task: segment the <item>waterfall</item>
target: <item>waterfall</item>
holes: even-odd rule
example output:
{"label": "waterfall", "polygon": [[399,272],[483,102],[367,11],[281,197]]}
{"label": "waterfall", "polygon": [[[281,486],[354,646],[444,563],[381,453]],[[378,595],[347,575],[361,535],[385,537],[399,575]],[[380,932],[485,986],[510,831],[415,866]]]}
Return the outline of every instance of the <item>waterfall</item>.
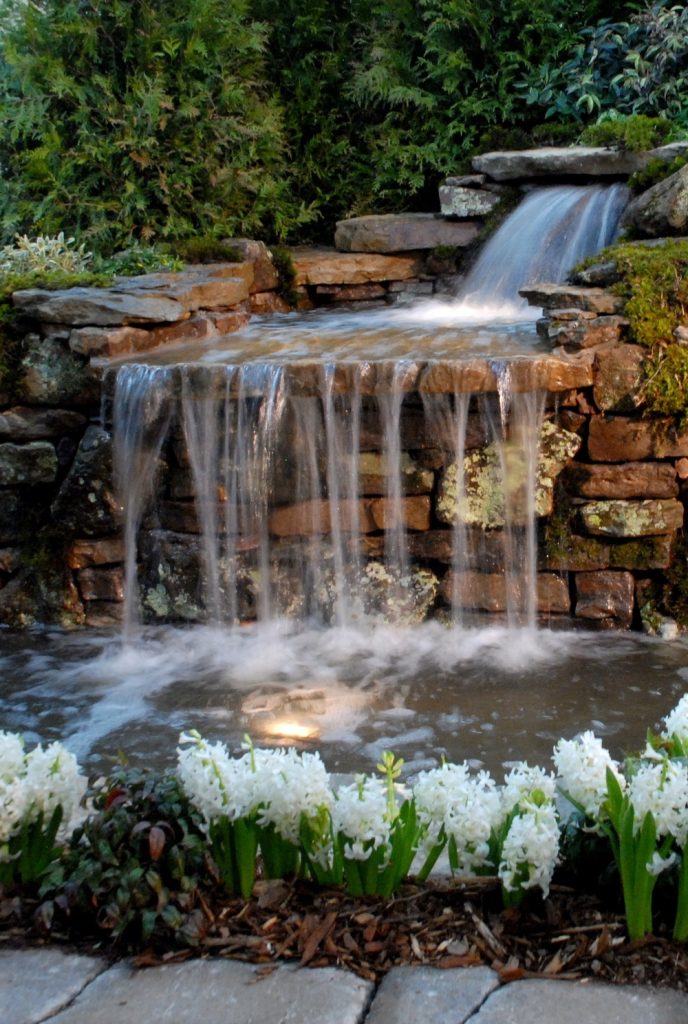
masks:
{"label": "waterfall", "polygon": [[484,320],[500,318],[532,319],[532,309],[518,294],[519,289],[537,282],[561,282],[579,261],[614,242],[622,212],[630,197],[627,187],[619,183],[609,186],[582,186],[566,185],[538,188],[528,193],[487,242],[462,284],[457,300],[457,313]]}
{"label": "waterfall", "polygon": [[[510,358],[493,356],[490,365],[498,386],[493,394],[427,392],[418,387],[418,362],[412,359],[338,360],[331,354],[307,364],[295,317],[296,357],[258,361],[250,354],[242,361],[234,350],[231,363],[190,363],[173,367],[121,366],[116,375],[114,419],[116,477],[125,515],[126,567],[126,630],[130,632],[145,614],[232,625],[254,619],[265,622],[283,619],[347,626],[365,620],[413,621],[436,613],[463,627],[486,613],[503,614],[510,625],[534,629],[538,618],[537,528],[539,488],[538,463],[543,430],[547,428],[545,393],[512,388]],[[518,298],[518,288],[538,280],[560,281],[577,261],[612,241],[628,193],[623,185],[607,187],[559,186],[532,190],[487,244],[464,283],[454,314],[458,325],[472,318],[532,319],[532,312]],[[359,314],[354,330],[366,330]],[[372,320],[379,335],[380,313]]]}

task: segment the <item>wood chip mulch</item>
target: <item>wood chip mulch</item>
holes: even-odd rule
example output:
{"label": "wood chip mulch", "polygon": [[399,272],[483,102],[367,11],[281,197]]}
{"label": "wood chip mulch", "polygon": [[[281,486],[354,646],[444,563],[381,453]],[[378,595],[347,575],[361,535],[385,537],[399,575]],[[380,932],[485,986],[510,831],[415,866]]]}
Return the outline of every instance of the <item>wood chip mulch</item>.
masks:
{"label": "wood chip mulch", "polygon": [[[605,910],[594,896],[583,896],[564,886],[554,886],[547,901],[534,899],[517,909],[500,910],[495,879],[471,880],[406,886],[393,899],[355,899],[337,890],[314,890],[303,883],[257,882],[251,901],[223,898],[220,893],[203,893],[193,917],[194,947],[146,950],[133,959],[141,967],[200,956],[219,956],[261,964],[267,974],[279,960],[295,960],[305,967],[340,966],[375,982],[396,965],[423,964],[445,969],[486,965],[497,971],[504,982],[525,978],[574,979],[592,978],[621,984],[646,984],[688,991],[688,946],[658,935],[635,943],[627,940],[623,917]],[[14,900],[0,901],[0,948],[42,941],[19,918],[27,919],[27,907],[19,908]],[[78,944],[81,951],[115,954],[111,946],[86,941]],[[68,941],[68,937],[52,933],[50,941]]]}

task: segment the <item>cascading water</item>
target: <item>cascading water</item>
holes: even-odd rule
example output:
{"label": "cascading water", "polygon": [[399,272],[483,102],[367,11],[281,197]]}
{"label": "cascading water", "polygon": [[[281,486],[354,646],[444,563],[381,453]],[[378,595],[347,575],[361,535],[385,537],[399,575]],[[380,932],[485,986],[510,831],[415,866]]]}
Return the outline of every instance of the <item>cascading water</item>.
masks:
{"label": "cascading water", "polygon": [[[535,628],[538,613],[536,519],[538,451],[545,415],[545,395],[535,389],[512,393],[510,359],[493,358],[496,395],[411,393],[422,348],[410,358],[352,364],[346,341],[342,347],[344,362],[334,359],[346,316],[339,315],[334,328],[321,318],[319,332],[324,358],[298,373],[288,347],[279,359],[259,361],[249,355],[221,366],[190,362],[175,367],[126,365],[117,370],[114,415],[116,462],[126,519],[127,629],[138,621],[137,559],[158,570],[158,580],[146,579],[143,607],[152,608],[166,585],[159,568],[166,560],[152,548],[139,558],[136,544],[162,450],[180,463],[168,497],[193,495],[196,523],[177,532],[186,536],[186,558],[201,583],[174,604],[171,616],[221,623],[289,618],[346,625],[382,616],[404,622],[418,619],[441,604],[457,626],[470,622],[476,611],[503,612],[511,626]],[[564,186],[533,190],[487,244],[454,302],[369,314],[371,323],[432,318],[438,308],[451,309],[457,329],[477,318],[519,320],[532,316],[517,289],[537,280],[561,280],[574,263],[612,240],[628,192],[622,185],[607,187]],[[451,539],[449,556],[424,549],[417,537],[430,526]],[[425,464],[439,473],[431,485],[420,482]],[[438,559],[451,567],[439,583],[433,573]],[[167,532],[152,530],[147,540],[169,545]],[[353,326],[360,345],[367,337],[357,319]],[[295,337],[307,322],[302,318],[289,327]],[[444,500],[442,523],[430,519]],[[425,419],[422,441],[417,435],[419,416]]]}

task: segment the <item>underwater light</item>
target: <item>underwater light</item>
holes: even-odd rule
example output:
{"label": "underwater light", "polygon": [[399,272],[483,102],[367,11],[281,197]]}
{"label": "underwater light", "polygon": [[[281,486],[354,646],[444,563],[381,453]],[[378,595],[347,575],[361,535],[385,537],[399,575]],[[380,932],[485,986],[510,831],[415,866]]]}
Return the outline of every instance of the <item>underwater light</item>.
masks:
{"label": "underwater light", "polygon": [[264,734],[278,738],[305,740],[317,738],[319,734],[317,727],[311,724],[305,724],[297,722],[293,720],[284,720],[265,724]]}

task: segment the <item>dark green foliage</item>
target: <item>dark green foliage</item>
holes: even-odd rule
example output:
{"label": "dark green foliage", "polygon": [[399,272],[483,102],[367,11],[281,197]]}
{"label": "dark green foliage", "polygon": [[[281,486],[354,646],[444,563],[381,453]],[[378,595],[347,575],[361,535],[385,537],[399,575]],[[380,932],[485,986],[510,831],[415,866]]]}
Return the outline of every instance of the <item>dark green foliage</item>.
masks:
{"label": "dark green foliage", "polygon": [[96,813],[74,833],[70,846],[43,886],[46,902],[44,916],[63,912],[71,926],[91,933],[106,932],[124,948],[135,948],[158,940],[187,945],[197,945],[203,916],[197,908],[199,879],[206,873],[205,842],[198,820],[173,775],[156,775],[138,770],[119,768],[95,795]]}
{"label": "dark green foliage", "polygon": [[672,125],[666,118],[654,117],[640,114],[606,120],[587,126],[581,134],[580,142],[586,145],[598,146],[633,151],[645,151],[661,145],[670,135]]}
{"label": "dark green foliage", "polygon": [[621,114],[640,114],[669,118],[682,128],[688,128],[688,7],[661,2],[634,10],[635,5],[625,5],[633,12],[629,20],[613,21],[614,15],[624,11],[604,9],[605,19],[583,29],[563,62],[559,64],[554,53],[522,83],[526,102],[546,109],[546,116],[586,119],[611,111]]}
{"label": "dark green foliage", "polygon": [[[130,245],[134,240],[187,238],[194,233],[221,235],[267,232],[279,236],[303,216],[290,199],[279,108],[263,83],[264,27],[251,19],[247,0],[136,0],[45,0],[24,5],[17,24],[1,40],[0,90],[0,231],[9,239],[17,230],[52,234],[65,228],[102,253]],[[1,0],[0,17],[17,4]]]}
{"label": "dark green foliage", "polygon": [[177,271],[183,269],[183,260],[171,252],[167,252],[159,245],[134,244],[125,250],[116,253],[109,257],[98,260],[96,264],[100,272],[107,275],[120,276],[132,276],[160,271]]}
{"label": "dark green foliage", "polygon": [[210,237],[199,236],[167,243],[165,248],[170,255],[179,259],[182,263],[199,264],[219,262],[241,262],[241,254],[236,247],[222,240]]}

